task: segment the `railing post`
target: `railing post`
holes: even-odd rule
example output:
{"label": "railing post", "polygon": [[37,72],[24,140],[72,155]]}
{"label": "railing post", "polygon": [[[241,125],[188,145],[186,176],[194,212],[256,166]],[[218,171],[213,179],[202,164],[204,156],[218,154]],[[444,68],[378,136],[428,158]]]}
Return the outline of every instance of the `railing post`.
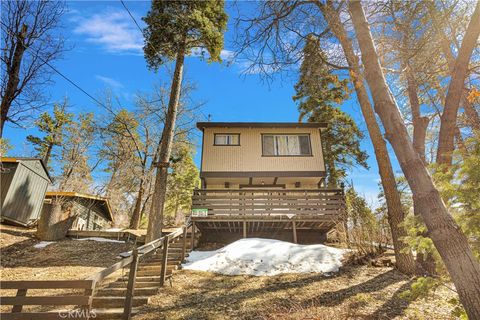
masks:
{"label": "railing post", "polygon": [[183,263],[185,260],[186,251],[187,241],[187,230],[188,228],[186,224],[183,229],[183,245],[182,249],[181,262]]}
{"label": "railing post", "polygon": [[86,318],[89,319],[90,319],[91,313],[93,296],[95,288],[96,283],[92,281],[92,283],[91,288],[87,289],[85,289],[84,294],[85,296],[89,296],[88,306],[87,304],[87,306],[82,308],[82,309],[85,313]]}
{"label": "railing post", "polygon": [[[23,305],[14,305],[12,309],[12,313],[20,313],[22,311],[23,307]],[[17,292],[16,296],[19,297],[25,297],[28,289],[18,289]]]}
{"label": "railing post", "polygon": [[293,237],[293,241],[296,245],[297,243],[297,237],[296,222],[294,221],[292,221],[292,225]]}
{"label": "railing post", "polygon": [[132,261],[130,265],[129,277],[128,282],[126,295],[124,307],[123,320],[131,320],[131,313],[132,309],[135,286],[136,277],[138,264],[138,250],[135,246],[132,253]]}
{"label": "railing post", "polygon": [[163,242],[163,248],[162,263],[161,267],[160,284],[161,288],[164,285],[166,277],[167,267],[168,255],[169,237],[167,236],[165,236]]}

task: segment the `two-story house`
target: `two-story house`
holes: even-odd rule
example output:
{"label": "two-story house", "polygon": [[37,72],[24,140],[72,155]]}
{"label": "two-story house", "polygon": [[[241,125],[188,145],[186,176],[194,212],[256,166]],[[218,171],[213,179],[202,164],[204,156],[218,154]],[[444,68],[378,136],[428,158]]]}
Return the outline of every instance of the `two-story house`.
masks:
{"label": "two-story house", "polygon": [[192,219],[207,240],[217,241],[239,237],[263,236],[303,242],[318,242],[324,240],[326,233],[338,223],[344,215],[344,206],[343,191],[339,189],[327,189],[323,187],[325,176],[325,169],[321,137],[321,130],[327,127],[325,123],[291,123],[201,122],[196,125],[203,132],[200,176],[202,183],[201,189],[195,190],[192,207]]}

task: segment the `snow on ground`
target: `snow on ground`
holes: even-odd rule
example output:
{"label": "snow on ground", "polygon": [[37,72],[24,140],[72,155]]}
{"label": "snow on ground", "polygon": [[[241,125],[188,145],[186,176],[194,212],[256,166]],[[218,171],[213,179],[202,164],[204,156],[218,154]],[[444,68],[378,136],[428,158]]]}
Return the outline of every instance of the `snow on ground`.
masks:
{"label": "snow on ground", "polygon": [[337,272],[342,265],[341,260],[343,256],[348,250],[335,248],[319,244],[313,245],[300,245],[277,240],[256,238],[249,238],[239,240],[215,251],[192,251],[183,267],[185,269],[205,271],[229,275],[240,275],[271,276],[283,273],[326,273]]}
{"label": "snow on ground", "polygon": [[34,248],[40,249],[44,248],[49,245],[56,242],[53,241],[42,241],[34,245]]}
{"label": "snow on ground", "polygon": [[73,240],[83,241],[90,240],[92,241],[103,242],[122,243],[125,243],[125,241],[116,240],[104,238],[98,237],[90,237],[86,238],[81,238],[75,239]]}

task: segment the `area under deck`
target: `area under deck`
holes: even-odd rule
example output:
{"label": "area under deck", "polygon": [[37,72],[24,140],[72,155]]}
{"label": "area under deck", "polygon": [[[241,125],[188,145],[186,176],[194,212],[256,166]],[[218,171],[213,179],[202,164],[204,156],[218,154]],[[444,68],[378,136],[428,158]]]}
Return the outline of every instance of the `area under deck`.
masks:
{"label": "area under deck", "polygon": [[286,240],[291,240],[296,243],[298,239],[297,235],[307,233],[320,235],[318,239],[323,239],[323,235],[345,219],[345,201],[342,189],[270,189],[261,188],[257,189],[198,189],[194,191],[192,206],[193,211],[192,220],[197,228],[210,240],[228,235],[235,237],[244,237],[265,236],[273,238],[285,238],[285,234],[292,235]]}

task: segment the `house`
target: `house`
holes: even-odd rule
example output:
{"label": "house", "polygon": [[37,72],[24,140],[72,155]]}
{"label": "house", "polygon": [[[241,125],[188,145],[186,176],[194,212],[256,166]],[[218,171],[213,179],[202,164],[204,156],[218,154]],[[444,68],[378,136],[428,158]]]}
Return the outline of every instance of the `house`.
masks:
{"label": "house", "polygon": [[327,232],[344,220],[345,214],[344,194],[342,189],[326,189],[324,184],[326,173],[320,132],[326,128],[326,123],[289,123],[201,122],[196,125],[203,133],[200,177],[202,183],[201,188],[194,191],[192,202],[192,220],[201,232],[203,239],[210,241],[217,241],[257,236],[278,238],[295,242],[320,242],[325,240]]}
{"label": "house", "polygon": [[46,212],[52,209],[52,200],[59,200],[66,216],[76,216],[76,218],[73,222],[71,229],[76,230],[101,230],[110,226],[114,220],[112,211],[108,199],[100,196],[71,192],[54,191],[46,193],[43,209]]}
{"label": "house", "polygon": [[1,217],[3,221],[23,226],[29,226],[34,224],[39,218],[47,188],[52,182],[47,169],[41,158],[12,158],[2,157],[0,170],[1,190]]}

